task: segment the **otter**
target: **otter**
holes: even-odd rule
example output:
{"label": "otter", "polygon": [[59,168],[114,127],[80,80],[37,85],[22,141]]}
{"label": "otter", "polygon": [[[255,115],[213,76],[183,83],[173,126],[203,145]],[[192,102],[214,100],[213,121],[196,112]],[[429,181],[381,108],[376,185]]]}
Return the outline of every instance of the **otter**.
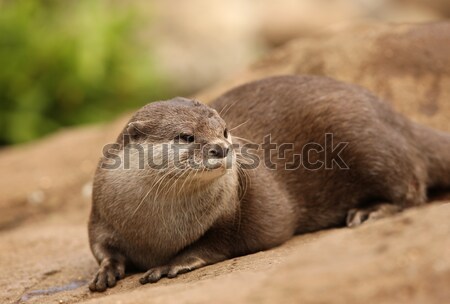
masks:
{"label": "otter", "polygon": [[[365,89],[328,78],[311,76],[277,76],[245,84],[231,90],[215,100],[208,106],[197,101],[179,97],[171,100],[150,103],[135,113],[119,136],[112,153],[105,153],[101,159],[94,178],[92,208],[89,223],[90,246],[100,268],[89,285],[91,291],[103,291],[114,286],[125,274],[125,268],[146,271],[139,281],[143,284],[156,282],[163,277],[170,278],[214,263],[278,246],[295,235],[345,225],[352,227],[427,202],[427,189],[450,187],[450,136],[410,121]],[[124,160],[129,166],[107,167],[118,160]],[[144,154],[153,160],[141,161]]]}

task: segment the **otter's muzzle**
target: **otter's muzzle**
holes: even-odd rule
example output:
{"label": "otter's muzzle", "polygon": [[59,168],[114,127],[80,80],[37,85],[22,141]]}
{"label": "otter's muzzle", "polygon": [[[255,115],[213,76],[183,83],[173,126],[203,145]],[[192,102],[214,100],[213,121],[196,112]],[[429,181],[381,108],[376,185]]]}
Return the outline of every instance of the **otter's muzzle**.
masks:
{"label": "otter's muzzle", "polygon": [[206,145],[205,150],[207,158],[209,158],[218,159],[227,157],[230,151],[229,146],[230,145],[220,144],[209,144],[211,145]]}

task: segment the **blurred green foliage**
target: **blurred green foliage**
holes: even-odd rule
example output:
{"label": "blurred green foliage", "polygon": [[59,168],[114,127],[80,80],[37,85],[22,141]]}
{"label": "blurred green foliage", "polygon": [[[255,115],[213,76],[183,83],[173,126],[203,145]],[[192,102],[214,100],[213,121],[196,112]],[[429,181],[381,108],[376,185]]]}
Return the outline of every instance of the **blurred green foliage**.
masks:
{"label": "blurred green foliage", "polygon": [[108,120],[127,109],[135,108],[149,101],[165,97],[167,92],[167,82],[155,69],[150,50],[136,39],[139,29],[139,14],[127,6],[112,5],[112,1],[82,0],[69,1],[53,0],[20,0],[4,1],[0,0],[0,145],[13,144],[27,141],[37,138],[64,126]]}

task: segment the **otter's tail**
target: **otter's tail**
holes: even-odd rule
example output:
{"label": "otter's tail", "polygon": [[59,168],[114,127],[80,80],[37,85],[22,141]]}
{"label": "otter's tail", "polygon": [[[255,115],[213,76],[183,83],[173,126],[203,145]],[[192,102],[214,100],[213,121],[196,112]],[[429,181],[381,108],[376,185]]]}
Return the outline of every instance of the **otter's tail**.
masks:
{"label": "otter's tail", "polygon": [[424,155],[427,163],[428,173],[428,188],[435,188],[450,189],[450,134],[419,125],[415,125],[414,132],[416,136],[418,146],[422,148],[421,151]]}

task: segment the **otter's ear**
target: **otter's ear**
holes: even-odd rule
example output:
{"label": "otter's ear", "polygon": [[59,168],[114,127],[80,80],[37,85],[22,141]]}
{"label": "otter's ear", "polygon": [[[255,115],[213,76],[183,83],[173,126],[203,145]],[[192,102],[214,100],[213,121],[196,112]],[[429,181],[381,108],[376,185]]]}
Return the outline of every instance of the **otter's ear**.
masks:
{"label": "otter's ear", "polygon": [[125,146],[131,142],[147,136],[146,131],[148,131],[146,127],[146,122],[144,121],[135,121],[128,124],[124,133],[123,144]]}

